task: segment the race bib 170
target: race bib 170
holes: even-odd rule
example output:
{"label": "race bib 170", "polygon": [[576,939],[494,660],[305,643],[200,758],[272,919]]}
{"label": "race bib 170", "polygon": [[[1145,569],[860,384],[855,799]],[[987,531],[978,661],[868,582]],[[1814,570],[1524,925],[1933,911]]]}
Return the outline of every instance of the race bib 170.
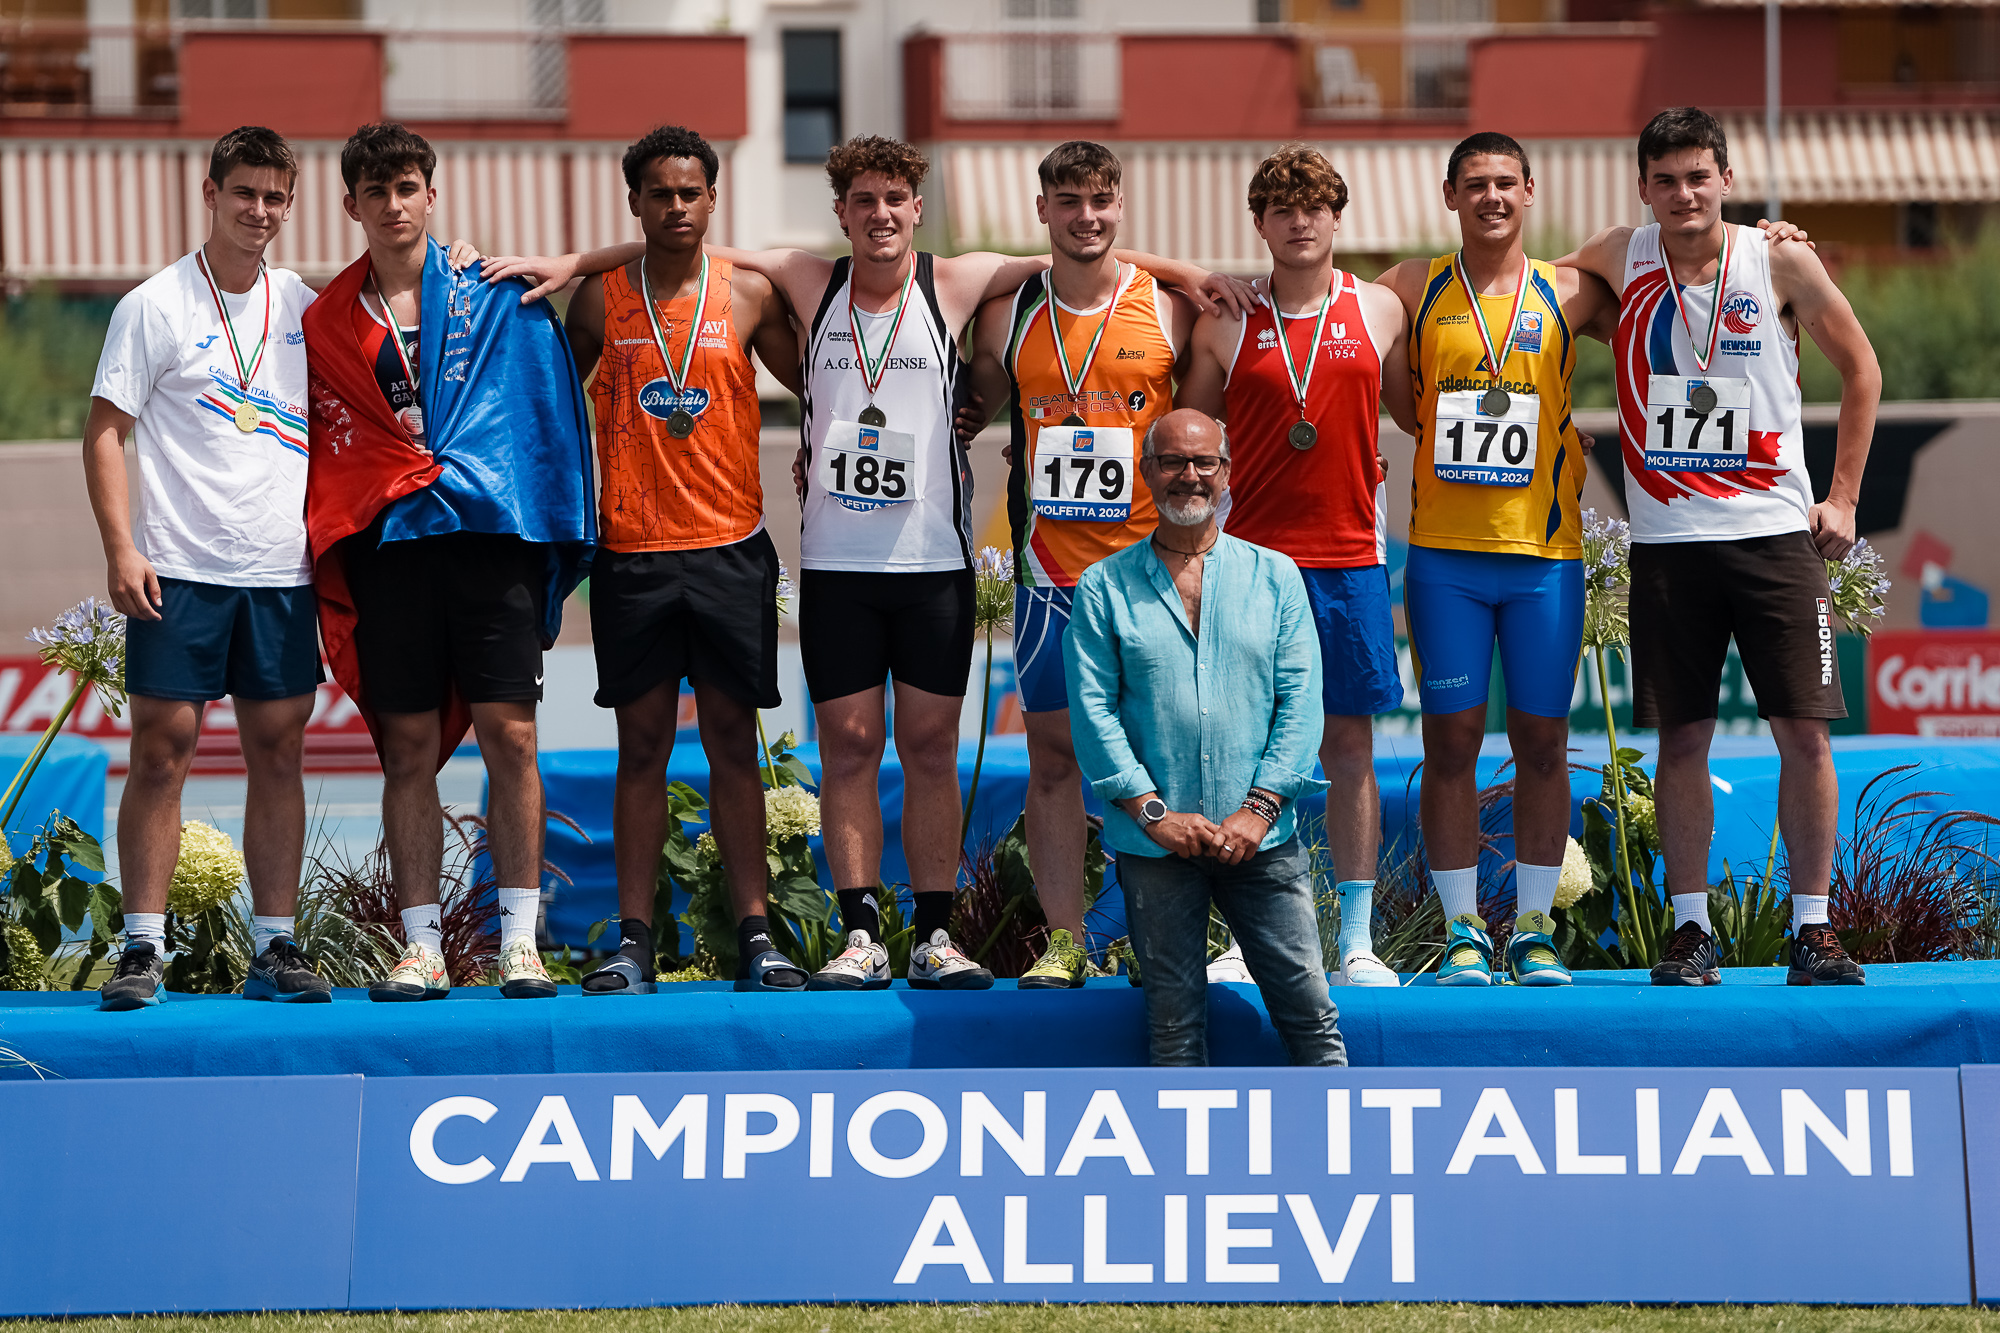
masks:
{"label": "race bib 170", "polygon": [[1510,393],[1506,412],[1495,416],[1486,412],[1485,391],[1460,391],[1438,395],[1433,451],[1435,475],[1442,481],[1513,487],[1528,486],[1536,471],[1540,418],[1539,395]]}

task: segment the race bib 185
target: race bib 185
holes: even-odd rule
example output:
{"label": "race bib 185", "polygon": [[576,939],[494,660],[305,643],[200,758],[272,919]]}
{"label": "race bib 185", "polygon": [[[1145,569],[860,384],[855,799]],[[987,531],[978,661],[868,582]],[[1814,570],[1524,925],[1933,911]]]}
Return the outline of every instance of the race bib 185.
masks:
{"label": "race bib 185", "polygon": [[1749,441],[1751,389],[1747,378],[1692,378],[1652,374],[1647,393],[1647,420],[1643,456],[1648,470],[1701,471],[1734,471],[1746,466]]}
{"label": "race bib 185", "polygon": [[1137,471],[1134,430],[1127,428],[1044,426],[1036,438],[1031,496],[1037,515],[1060,520],[1123,521],[1129,517]]}
{"label": "race bib 185", "polygon": [[817,452],[817,481],[826,492],[847,507],[862,510],[880,508],[914,499],[915,438],[907,433],[845,421],[833,421]]}
{"label": "race bib 185", "polygon": [[1498,417],[1485,413],[1482,391],[1460,391],[1438,395],[1433,451],[1435,475],[1443,481],[1523,488],[1532,482],[1536,468],[1540,419],[1539,395],[1510,394],[1507,411]]}

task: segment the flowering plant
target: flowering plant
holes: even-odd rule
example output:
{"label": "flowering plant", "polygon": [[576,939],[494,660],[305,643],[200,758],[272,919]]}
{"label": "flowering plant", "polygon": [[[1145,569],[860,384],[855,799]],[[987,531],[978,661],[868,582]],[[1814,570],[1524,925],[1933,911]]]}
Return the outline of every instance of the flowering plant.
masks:
{"label": "flowering plant", "polygon": [[1630,525],[1613,517],[1600,519],[1593,508],[1582,511],[1583,531],[1583,563],[1585,582],[1585,608],[1583,646],[1596,651],[1629,643]]}
{"label": "flowering plant", "polygon": [[94,686],[102,694],[107,711],[114,717],[121,716],[126,699],[124,683],[124,644],[126,617],[92,596],[58,616],[51,628],[31,630],[27,638],[36,645],[43,664],[72,674],[75,686],[0,799],[0,830],[10,821],[35,769],[85,693]]}
{"label": "flowering plant", "polygon": [[1834,615],[1849,632],[1866,638],[1886,613],[1886,598],[1891,585],[1882,555],[1863,537],[1839,561],[1826,561]]}
{"label": "flowering plant", "polygon": [[795,583],[786,565],[780,560],[775,596],[777,611],[781,619],[790,614],[793,599],[796,594]]}
{"label": "flowering plant", "polygon": [[1014,609],[1014,558],[1011,552],[989,545],[982,548],[975,559],[975,630],[986,636],[985,670],[982,680],[980,721],[973,773],[964,802],[960,841],[962,845],[969,832],[973,807],[979,784],[987,735],[991,725],[991,706],[993,638],[996,631],[1011,632]]}
{"label": "flowering plant", "polygon": [[228,903],[239,890],[245,875],[245,860],[227,833],[210,824],[190,820],[182,826],[180,851],[168,889],[168,907],[176,914],[188,920]]}
{"label": "flowering plant", "polygon": [[1564,854],[1554,902],[1555,908],[1566,909],[1573,906],[1596,887],[1587,855],[1575,838],[1566,838]]}

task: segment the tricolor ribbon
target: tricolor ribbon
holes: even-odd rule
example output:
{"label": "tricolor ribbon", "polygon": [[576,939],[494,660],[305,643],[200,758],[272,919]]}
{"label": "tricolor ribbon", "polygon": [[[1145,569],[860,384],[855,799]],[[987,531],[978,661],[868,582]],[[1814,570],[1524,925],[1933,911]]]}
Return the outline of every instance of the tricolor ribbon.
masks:
{"label": "tricolor ribbon", "polygon": [[1279,344],[1288,378],[1303,421],[1306,417],[1309,386],[1316,364],[1317,352],[1334,296],[1341,290],[1346,276],[1337,269],[1332,271],[1331,285],[1319,308],[1302,376],[1296,367],[1292,355],[1283,311],[1273,302]]}
{"label": "tricolor ribbon", "polygon": [[260,259],[258,279],[263,283],[265,297],[263,331],[254,353],[247,365],[218,287],[206,264],[202,252],[196,251],[197,265],[207,284],[226,332],[238,374],[240,387],[247,400],[251,383],[258,368],[268,340],[269,321],[272,304],[268,272]]}
{"label": "tricolor ribbon", "polygon": [[1733,227],[1725,223],[1723,227],[1723,241],[1716,275],[1712,287],[1709,326],[1705,342],[1697,341],[1687,317],[1680,283],[1670,280],[1668,285],[1683,328],[1687,334],[1698,372],[1705,373],[1716,354],[1721,324],[1721,310],[1728,272],[1733,254]]}
{"label": "tricolor ribbon", "polygon": [[1078,400],[1112,316],[1136,269],[1120,264],[1119,280],[1077,373],[1072,373],[1057,312],[1058,302],[1054,291],[1052,274],[1045,275],[1048,312],[1058,361],[1072,404]]}
{"label": "tricolor ribbon", "polygon": [[655,303],[645,269],[645,256],[639,262],[641,291],[653,339],[674,395],[676,410],[684,410],[685,387],[691,372],[692,361],[704,318],[710,269],[709,257],[704,249],[700,270],[696,305],[683,356],[677,374],[656,312]]}
{"label": "tricolor ribbon", "polygon": [[878,355],[871,358],[862,331],[861,324],[853,301],[852,286],[849,291],[849,310],[850,328],[857,351],[857,360],[870,402],[874,399],[884,376],[907,309],[910,292],[914,282],[916,263],[912,254],[909,270],[899,296],[890,332]]}
{"label": "tricolor ribbon", "polygon": [[1453,257],[1454,272],[1465,293],[1472,313],[1474,326],[1480,337],[1496,382],[1501,379],[1505,361],[1510,354],[1519,334],[1519,317],[1523,307],[1531,273],[1530,261],[1524,256],[1508,321],[1506,337],[1497,348],[1486,322],[1479,296],[1473,287],[1466,272],[1461,251]]}

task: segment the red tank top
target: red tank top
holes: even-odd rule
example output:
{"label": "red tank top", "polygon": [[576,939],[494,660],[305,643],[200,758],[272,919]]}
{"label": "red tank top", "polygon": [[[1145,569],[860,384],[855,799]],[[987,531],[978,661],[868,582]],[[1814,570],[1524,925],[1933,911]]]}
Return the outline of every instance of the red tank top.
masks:
{"label": "red tank top", "polygon": [[1274,306],[1260,308],[1243,321],[1226,388],[1226,410],[1232,457],[1226,530],[1232,536],[1279,551],[1306,568],[1361,568],[1384,562],[1377,453],[1381,369],[1378,354],[1366,328],[1354,277],[1334,270],[1335,294],[1320,341],[1308,391],[1306,417],[1317,429],[1317,441],[1308,449],[1293,448],[1287,434],[1301,417],[1278,340],[1281,323],[1296,367],[1302,375],[1317,313],[1279,318]]}

